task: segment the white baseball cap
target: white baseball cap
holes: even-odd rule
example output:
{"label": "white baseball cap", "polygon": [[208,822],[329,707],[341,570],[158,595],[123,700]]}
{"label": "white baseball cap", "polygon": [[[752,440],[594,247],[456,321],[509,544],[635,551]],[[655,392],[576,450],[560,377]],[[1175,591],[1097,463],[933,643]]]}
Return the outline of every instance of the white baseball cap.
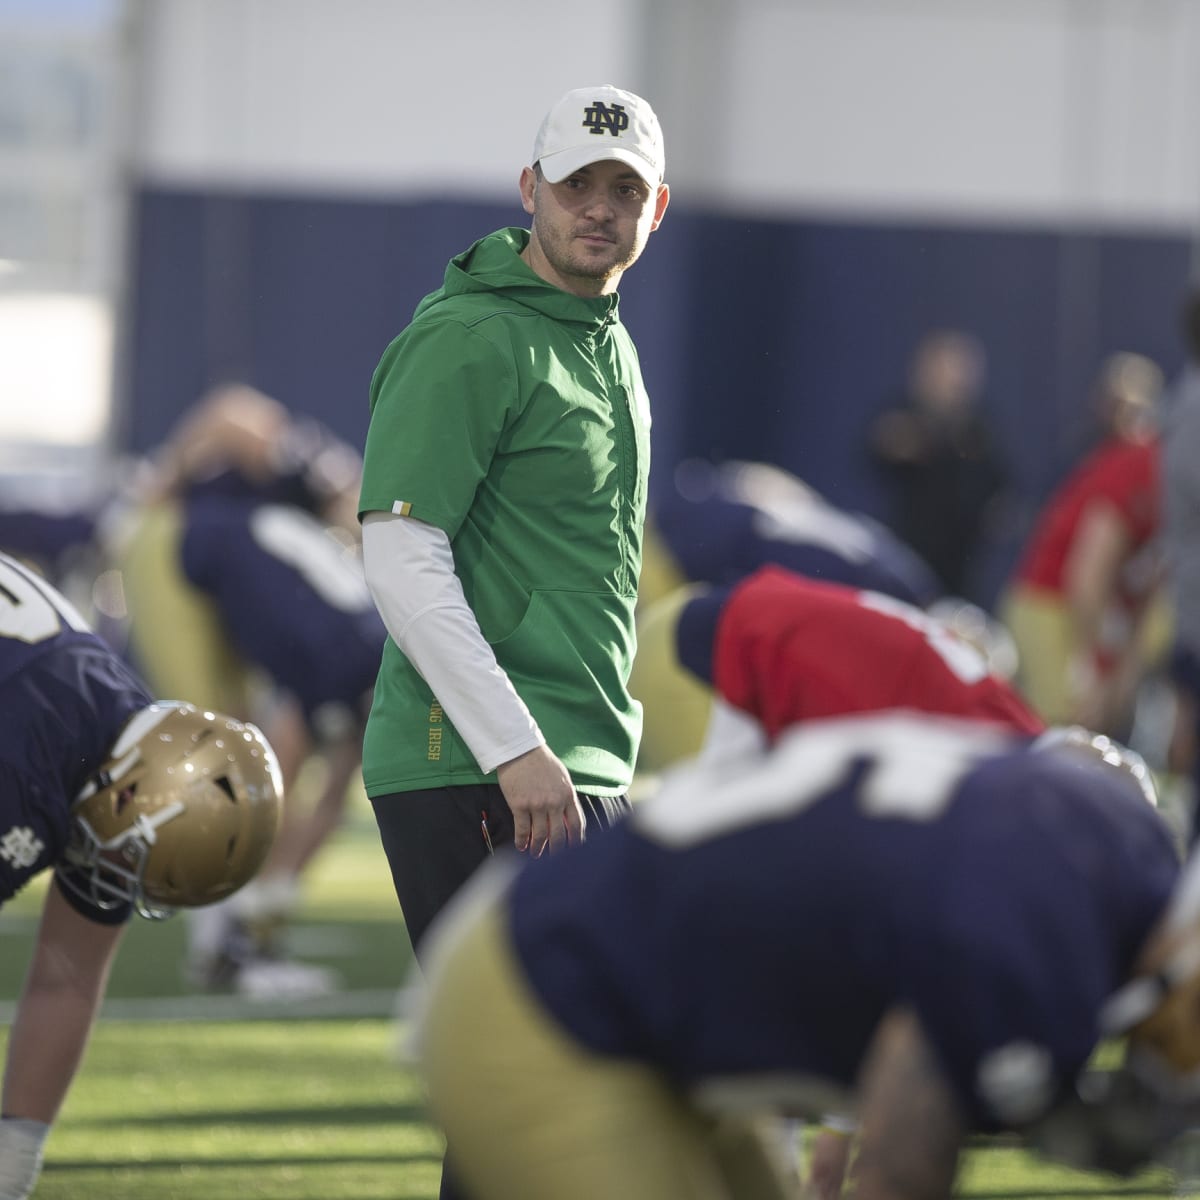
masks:
{"label": "white baseball cap", "polygon": [[546,116],[534,142],[533,163],[540,164],[544,178],[555,184],[590,163],[606,160],[617,160],[628,164],[653,188],[662,183],[666,171],[662,131],[658,119],[647,101],[633,93],[608,85],[571,90],[555,103]]}

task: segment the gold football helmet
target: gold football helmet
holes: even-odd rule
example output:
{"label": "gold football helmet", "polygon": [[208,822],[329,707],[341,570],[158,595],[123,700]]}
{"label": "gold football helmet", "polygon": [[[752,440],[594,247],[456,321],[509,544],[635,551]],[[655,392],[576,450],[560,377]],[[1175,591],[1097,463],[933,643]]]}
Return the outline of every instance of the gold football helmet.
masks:
{"label": "gold football helmet", "polygon": [[1130,748],[1106,735],[1093,732],[1082,726],[1051,726],[1033,742],[1033,749],[1042,751],[1057,750],[1079,753],[1106,763],[1127,775],[1152,807],[1158,807],[1158,793],[1152,772],[1142,756]]}
{"label": "gold football helmet", "polygon": [[1006,681],[1015,679],[1019,663],[1019,656],[1015,640],[1004,625],[980,606],[958,597],[943,597],[930,605],[926,611],[930,617],[944,625],[982,654],[987,663],[990,673]]}
{"label": "gold football helmet", "polygon": [[264,861],[279,826],[283,783],[275,753],[257,727],[186,703],[156,703],[134,715],[121,733],[108,758],[74,801],[65,868],[58,873],[62,885],[104,909],[132,902],[144,917],[167,916],[174,908],[203,906],[225,898],[250,880]]}

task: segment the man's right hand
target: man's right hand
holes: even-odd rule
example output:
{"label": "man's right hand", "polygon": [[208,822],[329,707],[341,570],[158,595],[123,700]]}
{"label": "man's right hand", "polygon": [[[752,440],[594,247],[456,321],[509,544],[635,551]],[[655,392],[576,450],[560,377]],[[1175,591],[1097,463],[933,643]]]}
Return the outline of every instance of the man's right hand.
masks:
{"label": "man's right hand", "polygon": [[567,769],[546,745],[542,745],[501,765],[497,770],[498,782],[514,818],[514,844],[519,851],[532,850],[538,857],[546,848],[552,852],[584,838],[584,816]]}

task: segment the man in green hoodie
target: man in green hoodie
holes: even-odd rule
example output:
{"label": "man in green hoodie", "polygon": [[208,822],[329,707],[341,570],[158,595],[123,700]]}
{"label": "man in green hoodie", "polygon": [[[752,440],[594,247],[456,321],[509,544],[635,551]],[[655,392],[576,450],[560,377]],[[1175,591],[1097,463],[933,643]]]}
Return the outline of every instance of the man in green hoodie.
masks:
{"label": "man in green hoodie", "polygon": [[645,99],[608,85],[570,91],[547,113],[519,189],[531,229],[503,228],[450,261],[443,285],[420,303],[411,323],[387,348],[373,378],[359,509],[367,580],[388,630],[364,745],[364,776],[411,939],[418,952],[428,924],[468,876],[502,843],[536,855],[576,842],[624,813],[642,724],[640,706],[628,694],[649,460],[649,407],[633,343],[618,318],[617,286],[661,221],[668,204],[661,128]]}

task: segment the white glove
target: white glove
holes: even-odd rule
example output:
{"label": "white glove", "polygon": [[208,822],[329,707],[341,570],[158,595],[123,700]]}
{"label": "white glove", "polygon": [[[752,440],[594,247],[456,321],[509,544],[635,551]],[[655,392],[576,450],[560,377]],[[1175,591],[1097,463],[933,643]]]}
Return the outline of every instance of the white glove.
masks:
{"label": "white glove", "polygon": [[41,1168],[44,1144],[50,1130],[49,1124],[31,1120],[5,1117],[0,1119],[0,1200],[27,1200],[35,1187]]}

